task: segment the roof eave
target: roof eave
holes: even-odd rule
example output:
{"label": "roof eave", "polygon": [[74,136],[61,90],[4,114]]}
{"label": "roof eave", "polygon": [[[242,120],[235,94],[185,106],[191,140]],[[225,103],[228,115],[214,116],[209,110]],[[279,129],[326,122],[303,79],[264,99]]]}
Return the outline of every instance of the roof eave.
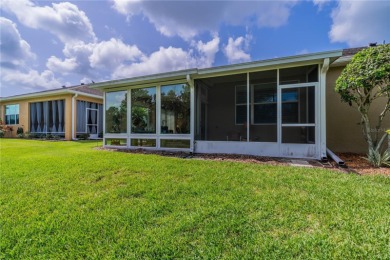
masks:
{"label": "roof eave", "polygon": [[148,84],[159,83],[166,81],[172,81],[176,80],[185,79],[187,75],[192,75],[197,73],[198,69],[189,69],[187,70],[183,70],[156,74],[137,77],[117,80],[107,81],[93,84],[89,85],[90,88],[99,89],[103,90],[107,88],[117,88],[125,86],[140,85],[148,83]]}
{"label": "roof eave", "polygon": [[67,94],[77,94],[81,96],[91,97],[92,98],[103,99],[103,97],[101,96],[90,94],[83,92],[73,90],[65,89],[58,89],[60,90],[56,90],[48,92],[41,92],[35,93],[25,94],[14,96],[0,98],[0,102],[7,102],[21,100],[29,99],[34,98],[38,98],[52,96],[57,96]]}
{"label": "roof eave", "polygon": [[329,58],[331,59],[331,63],[333,62],[342,55],[342,50],[338,50],[336,51],[331,51],[312,54],[308,54],[279,58],[252,62],[244,63],[233,65],[229,65],[212,68],[198,69],[198,75],[201,76],[212,75],[221,73],[232,72],[238,72],[243,71],[260,68],[280,66],[280,65],[289,64],[299,63],[311,61],[316,62],[322,62],[324,59]]}

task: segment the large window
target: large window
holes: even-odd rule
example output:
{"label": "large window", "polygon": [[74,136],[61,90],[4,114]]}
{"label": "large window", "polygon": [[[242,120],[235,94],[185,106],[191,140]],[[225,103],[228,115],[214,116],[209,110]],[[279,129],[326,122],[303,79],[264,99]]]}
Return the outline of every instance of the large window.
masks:
{"label": "large window", "polygon": [[185,84],[178,84],[176,85],[169,85],[161,87],[161,134],[190,134],[190,89],[189,85]]}
{"label": "large window", "polygon": [[35,133],[65,133],[65,100],[54,100],[50,101],[38,102],[30,103],[30,132]]}
{"label": "large window", "polygon": [[119,91],[117,92],[110,92],[106,93],[106,100],[105,98],[106,106],[106,110],[105,123],[106,133],[127,133],[127,91]]}
{"label": "large window", "polygon": [[10,125],[20,124],[19,123],[19,104],[16,104],[12,105],[6,105],[5,108],[5,124]]}
{"label": "large window", "polygon": [[156,90],[155,86],[150,88],[146,88],[132,89],[131,92],[131,112],[132,118],[131,133],[156,133]]}

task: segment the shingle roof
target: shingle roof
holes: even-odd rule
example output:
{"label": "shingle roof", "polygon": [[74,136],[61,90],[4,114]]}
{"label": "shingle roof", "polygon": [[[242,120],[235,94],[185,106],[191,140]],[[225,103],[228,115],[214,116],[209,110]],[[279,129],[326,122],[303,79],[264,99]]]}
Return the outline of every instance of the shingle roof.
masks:
{"label": "shingle roof", "polygon": [[343,56],[352,56],[357,53],[361,50],[365,49],[366,48],[368,47],[359,47],[357,48],[353,48],[343,49],[342,57]]}
{"label": "shingle roof", "polygon": [[69,87],[66,89],[70,89],[72,90],[81,92],[85,93],[99,96],[103,96],[103,92],[97,89],[93,89],[88,87],[88,85],[81,85],[79,86]]}

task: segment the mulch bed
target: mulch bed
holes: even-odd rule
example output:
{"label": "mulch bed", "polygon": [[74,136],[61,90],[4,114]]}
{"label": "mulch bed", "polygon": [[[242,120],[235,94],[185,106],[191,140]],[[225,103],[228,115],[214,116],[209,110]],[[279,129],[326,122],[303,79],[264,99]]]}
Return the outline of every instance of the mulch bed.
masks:
{"label": "mulch bed", "polygon": [[345,153],[341,153],[337,155],[345,162],[349,169],[351,169],[360,174],[382,174],[390,176],[390,167],[386,167],[376,168],[372,167],[364,157],[366,157],[367,156],[363,154]]}
{"label": "mulch bed", "polygon": [[[289,165],[292,159],[284,158],[263,157],[257,156],[245,155],[223,154],[193,154],[186,152],[160,151],[140,149],[117,149],[97,147],[98,150],[114,151],[139,154],[153,154],[163,156],[173,157],[187,159],[212,160],[217,161],[227,161],[262,164],[279,165]],[[309,162],[310,165],[314,167],[331,169],[346,173],[365,174],[382,174],[390,176],[390,168],[380,167],[382,168],[374,168],[364,159],[364,155],[348,153],[337,154],[345,163],[347,168],[341,168],[333,161],[329,161],[328,163],[324,163],[314,160],[304,160]]]}

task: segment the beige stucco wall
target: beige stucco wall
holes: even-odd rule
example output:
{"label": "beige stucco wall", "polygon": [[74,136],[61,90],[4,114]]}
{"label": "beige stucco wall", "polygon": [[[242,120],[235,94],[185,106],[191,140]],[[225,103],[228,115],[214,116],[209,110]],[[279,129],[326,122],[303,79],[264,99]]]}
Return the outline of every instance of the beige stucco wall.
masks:
{"label": "beige stucco wall", "polygon": [[[51,101],[56,100],[65,100],[65,140],[71,140],[72,128],[72,99],[73,95],[69,94],[64,95],[50,96],[46,97],[26,99],[13,101],[4,102],[0,102],[1,110],[1,118],[4,122],[5,116],[5,105],[19,104],[19,124],[16,125],[12,125],[13,128],[12,137],[17,137],[16,136],[16,131],[18,127],[22,127],[25,132],[30,131],[29,127],[30,115],[29,108],[29,104],[35,102]],[[102,104],[102,99],[99,99],[82,96],[79,96],[75,99],[93,102]],[[76,124],[76,116],[74,119],[74,128]],[[77,113],[75,105],[75,116]],[[5,137],[11,137],[11,136],[7,136]]]}
{"label": "beige stucco wall", "polygon": [[[341,102],[340,96],[334,90],[336,80],[344,67],[337,67],[333,68],[330,68],[327,74],[326,112],[327,114],[327,147],[336,152],[342,152],[367,153],[367,145],[365,140],[364,140],[360,124],[360,115],[356,108],[348,105],[347,103]],[[374,103],[371,108],[370,118],[372,122],[372,127],[377,121],[377,117],[384,107],[385,103],[385,99],[381,99]],[[390,114],[388,114],[383,122],[382,128],[380,133],[383,134],[383,131],[390,128]]]}

